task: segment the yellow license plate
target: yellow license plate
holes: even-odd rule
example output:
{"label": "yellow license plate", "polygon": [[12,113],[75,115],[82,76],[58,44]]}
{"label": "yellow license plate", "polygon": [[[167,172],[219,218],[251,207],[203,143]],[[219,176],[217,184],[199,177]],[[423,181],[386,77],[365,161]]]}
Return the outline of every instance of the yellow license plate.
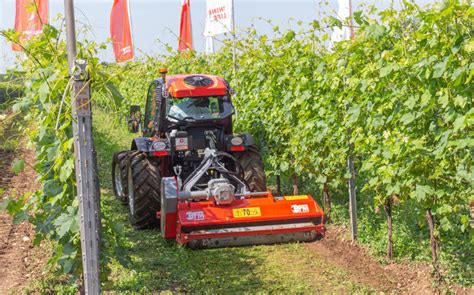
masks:
{"label": "yellow license plate", "polygon": [[294,195],[292,196],[284,196],[285,200],[291,201],[296,200],[304,200],[308,199],[308,196],[306,195]]}
{"label": "yellow license plate", "polygon": [[233,214],[234,218],[251,217],[257,216],[261,216],[261,214],[260,207],[249,207],[245,208],[233,209]]}

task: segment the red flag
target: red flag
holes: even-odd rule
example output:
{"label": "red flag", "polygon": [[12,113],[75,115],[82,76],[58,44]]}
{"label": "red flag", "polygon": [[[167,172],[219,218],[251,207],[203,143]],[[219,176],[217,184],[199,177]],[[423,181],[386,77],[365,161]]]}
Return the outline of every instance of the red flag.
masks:
{"label": "red flag", "polygon": [[[16,8],[15,25],[14,27],[15,31],[20,33],[20,40],[21,42],[29,40],[33,36],[41,34],[43,28],[43,24],[48,23],[48,0],[16,0]],[[23,49],[17,44],[13,44],[12,49],[16,51],[20,51]]]}
{"label": "red flag", "polygon": [[180,51],[191,50],[193,49],[192,30],[190,12],[190,5],[189,0],[183,0],[181,10],[180,31],[178,49]]}
{"label": "red flag", "polygon": [[112,40],[116,62],[121,62],[133,59],[134,55],[131,27],[128,2],[127,0],[114,0],[114,1],[110,16],[110,35]]}

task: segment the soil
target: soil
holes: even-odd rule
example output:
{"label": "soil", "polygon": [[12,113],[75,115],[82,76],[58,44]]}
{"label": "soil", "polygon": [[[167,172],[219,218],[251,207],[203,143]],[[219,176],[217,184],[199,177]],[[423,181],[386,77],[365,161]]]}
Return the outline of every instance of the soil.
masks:
{"label": "soil", "polygon": [[[27,285],[30,280],[40,276],[46,258],[40,247],[33,247],[33,241],[35,233],[30,223],[24,222],[14,225],[11,216],[4,211],[0,211],[0,294],[13,293],[20,292],[21,288]],[[33,192],[39,188],[39,184],[36,180],[36,175],[31,165],[34,163],[34,155],[33,151],[24,149],[16,152],[0,150],[0,188],[5,191],[3,195],[0,195],[0,201],[4,199],[7,195],[12,196],[20,196],[28,192]],[[24,160],[26,164],[24,170],[20,174],[16,175],[11,171],[11,165],[15,158],[20,158]]]}
{"label": "soil", "polygon": [[307,247],[314,251],[314,253],[329,265],[333,265],[348,272],[348,280],[364,285],[369,286],[376,290],[389,293],[410,294],[431,294],[444,293],[448,288],[450,293],[459,294],[474,294],[474,289],[466,288],[459,286],[440,287],[437,291],[433,286],[431,274],[432,270],[430,265],[426,263],[396,263],[387,261],[381,263],[369,255],[365,249],[356,242],[352,242],[347,228],[340,226],[329,226],[324,238],[316,242],[307,244]]}

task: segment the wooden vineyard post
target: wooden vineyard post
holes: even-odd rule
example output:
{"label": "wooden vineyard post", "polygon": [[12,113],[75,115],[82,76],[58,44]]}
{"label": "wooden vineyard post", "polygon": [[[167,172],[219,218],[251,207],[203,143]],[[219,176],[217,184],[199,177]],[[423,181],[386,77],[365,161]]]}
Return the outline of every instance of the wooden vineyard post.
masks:
{"label": "wooden vineyard post", "polygon": [[76,60],[76,43],[74,17],[74,7],[73,0],[65,0],[65,6],[67,41],[69,73],[72,77],[72,89],[71,100],[73,120],[72,121],[74,140],[74,150],[76,181],[79,207],[81,248],[83,269],[83,289],[86,294],[100,294],[99,268],[99,246],[100,240],[99,236],[100,226],[100,198],[96,166],[95,150],[92,135],[92,120],[90,86],[90,81],[86,69],[87,61]]}

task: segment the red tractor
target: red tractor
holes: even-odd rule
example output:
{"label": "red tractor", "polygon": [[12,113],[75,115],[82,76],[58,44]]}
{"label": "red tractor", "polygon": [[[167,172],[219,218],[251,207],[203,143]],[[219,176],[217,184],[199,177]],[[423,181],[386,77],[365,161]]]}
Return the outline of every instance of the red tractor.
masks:
{"label": "red tractor", "polygon": [[133,139],[130,151],[122,151],[115,154],[113,160],[112,174],[114,193],[123,204],[128,205],[131,224],[138,229],[159,226],[163,237],[175,240],[180,244],[193,248],[279,243],[294,241],[310,241],[324,234],[323,211],[310,195],[284,196],[274,196],[267,189],[263,163],[254,139],[249,133],[233,133],[232,120],[234,109],[231,98],[233,91],[226,80],[219,76],[196,74],[166,76],[167,69],[159,69],[162,76],[149,85],[143,121],[139,106],[131,106],[129,130],[137,133],[140,125],[144,136]]}

